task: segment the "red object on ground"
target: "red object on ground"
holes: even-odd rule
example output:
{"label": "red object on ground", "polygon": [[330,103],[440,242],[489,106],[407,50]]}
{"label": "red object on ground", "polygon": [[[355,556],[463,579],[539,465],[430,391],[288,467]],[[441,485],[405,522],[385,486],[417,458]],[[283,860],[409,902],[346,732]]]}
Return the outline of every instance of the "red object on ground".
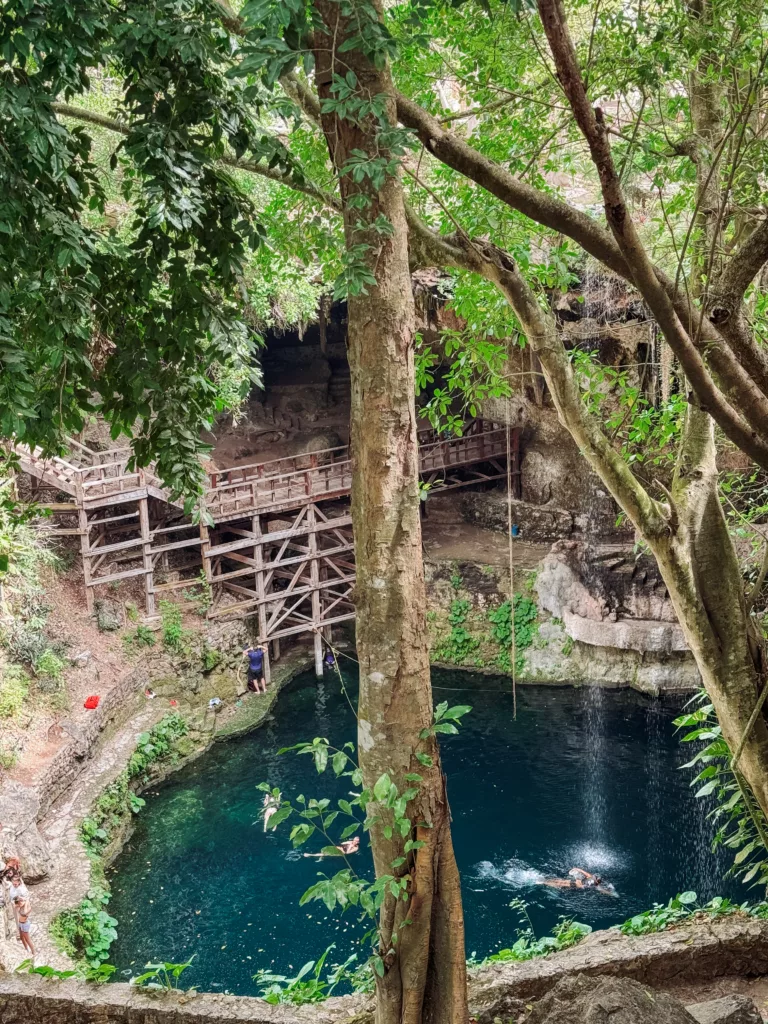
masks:
{"label": "red object on ground", "polygon": [[171,699],[168,703],[172,706],[177,706],[178,702],[175,699]]}
{"label": "red object on ground", "polygon": [[100,702],[100,696],[96,695],[92,695],[87,697],[84,703],[84,707],[87,709],[96,709]]}

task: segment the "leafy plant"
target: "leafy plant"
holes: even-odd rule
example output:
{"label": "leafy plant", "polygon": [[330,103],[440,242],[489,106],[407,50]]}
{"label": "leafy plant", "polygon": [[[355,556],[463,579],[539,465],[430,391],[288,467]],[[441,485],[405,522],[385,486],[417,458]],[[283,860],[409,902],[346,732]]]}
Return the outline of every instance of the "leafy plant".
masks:
{"label": "leafy plant", "polygon": [[739,904],[723,897],[716,897],[703,905],[698,904],[696,891],[687,891],[672,898],[666,905],[655,903],[651,909],[632,917],[617,927],[625,935],[642,935],[661,931],[691,917],[708,917],[713,919],[736,914],[742,914],[761,919],[768,919],[768,902],[753,904],[746,902]]}
{"label": "leafy plant", "polygon": [[180,653],[191,634],[182,627],[182,612],[179,606],[167,600],[162,600],[159,604],[161,618],[163,643],[166,649],[172,652]]}
{"label": "leafy plant", "polygon": [[65,663],[52,649],[48,648],[35,660],[34,667],[35,672],[38,677],[48,678],[58,682],[61,679]]}
{"label": "leafy plant", "polygon": [[6,747],[3,743],[0,743],[0,768],[7,771],[11,770],[15,766],[18,761],[19,754],[17,749],[15,748]]}
{"label": "leafy plant", "polygon": [[[488,612],[488,619],[491,624],[491,636],[501,648],[498,658],[499,665],[506,671],[511,671],[511,659],[510,655],[514,630],[515,666],[516,672],[521,672],[525,664],[524,651],[531,646],[538,630],[538,607],[534,599],[526,595],[515,593],[512,605],[509,600],[502,603],[499,607]],[[514,624],[512,613],[514,605]]]}
{"label": "leafy plant", "polygon": [[145,803],[132,789],[133,780],[145,775],[152,766],[164,760],[172,760],[176,755],[175,742],[188,731],[187,723],[179,714],[169,713],[149,731],[139,736],[137,748],[132,755],[125,770],[105,788],[95,802],[90,813],[81,823],[80,836],[89,853],[96,856],[100,855],[110,842],[115,830],[120,827],[130,813],[138,813]]}
{"label": "leafy plant", "polygon": [[183,963],[173,963],[167,962],[146,964],[147,970],[142,974],[131,979],[130,984],[152,990],[172,991],[180,989],[179,980],[186,970],[191,966],[194,959],[194,954],[189,960]]}
{"label": "leafy plant", "polygon": [[699,787],[695,794],[697,798],[712,796],[718,804],[710,814],[717,827],[713,839],[713,848],[723,846],[735,853],[731,873],[746,883],[768,885],[768,822],[753,795],[744,784],[739,772],[732,767],[732,752],[723,738],[713,707],[703,690],[694,700],[699,706],[674,720],[678,729],[687,729],[681,740],[686,743],[700,742],[704,745],[683,768],[700,767],[691,784]]}
{"label": "leafy plant", "polygon": [[24,670],[18,665],[10,664],[1,667],[2,676],[0,682],[0,717],[6,718],[13,717],[21,708],[29,693],[29,678]]}
{"label": "leafy plant", "polygon": [[470,603],[465,599],[454,599],[449,610],[448,620],[451,627],[450,632],[436,643],[433,654],[436,660],[453,664],[463,664],[476,652],[480,645],[480,640],[467,629],[465,624],[469,615]]}
{"label": "leafy plant", "polygon": [[155,632],[146,626],[140,623],[133,632],[126,634],[123,638],[124,647],[129,651],[155,646],[156,642]]}
{"label": "leafy plant", "polygon": [[57,980],[66,980],[72,977],[78,976],[78,971],[74,970],[61,970],[45,965],[36,966],[33,960],[28,958],[21,962],[18,966],[14,968],[14,973],[21,973],[23,972]]}
{"label": "leafy plant", "polygon": [[341,981],[348,980],[350,976],[348,969],[357,958],[353,955],[344,964],[334,967],[324,980],[321,975],[327,959],[335,944],[330,944],[316,961],[310,961],[305,964],[294,978],[274,974],[266,970],[259,970],[253,977],[258,984],[266,986],[261,991],[262,998],[271,1005],[285,1004],[302,1005],[324,1001],[330,996]]}
{"label": "leafy plant", "polygon": [[108,959],[110,946],[117,937],[117,922],[106,910],[110,897],[108,891],[101,886],[94,886],[76,908],[63,911],[55,917],[51,924],[50,932],[62,951],[76,960],[84,961],[95,970],[99,970],[102,963]]}
{"label": "leafy plant", "polygon": [[573,919],[561,917],[558,923],[552,930],[552,934],[537,939],[527,908],[527,904],[522,899],[514,899],[509,904],[518,914],[525,927],[517,931],[518,938],[512,946],[501,950],[482,961],[480,965],[499,962],[522,962],[541,957],[572,947],[582,941],[592,930],[590,926],[578,922]]}
{"label": "leafy plant", "polygon": [[207,672],[211,671],[221,663],[222,657],[221,653],[216,649],[206,645],[203,654],[203,670]]}
{"label": "leafy plant", "polygon": [[196,610],[199,615],[205,616],[212,604],[213,598],[212,588],[210,583],[204,570],[201,570],[197,578],[194,582],[195,590],[183,590],[184,598],[196,605]]}

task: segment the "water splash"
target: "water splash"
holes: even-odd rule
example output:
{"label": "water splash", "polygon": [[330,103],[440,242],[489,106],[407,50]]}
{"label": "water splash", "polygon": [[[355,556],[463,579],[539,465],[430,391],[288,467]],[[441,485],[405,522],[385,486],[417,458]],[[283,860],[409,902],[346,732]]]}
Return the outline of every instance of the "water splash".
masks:
{"label": "water splash", "polygon": [[518,858],[512,858],[505,861],[498,867],[489,861],[482,861],[475,865],[473,872],[476,878],[490,881],[510,889],[521,889],[540,884],[544,877],[542,873]]}
{"label": "water splash", "polygon": [[568,863],[567,868],[574,866],[583,868],[590,871],[616,871],[625,867],[627,862],[627,856],[623,853],[607,846],[588,842],[583,842],[570,847],[565,853],[565,859]]}

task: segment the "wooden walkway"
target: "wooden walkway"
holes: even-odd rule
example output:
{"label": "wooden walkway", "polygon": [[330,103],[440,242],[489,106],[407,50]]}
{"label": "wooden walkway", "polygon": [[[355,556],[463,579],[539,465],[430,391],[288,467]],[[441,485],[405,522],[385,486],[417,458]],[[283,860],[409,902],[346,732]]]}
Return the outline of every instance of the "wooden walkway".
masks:
{"label": "wooden walkway", "polygon": [[[97,588],[135,577],[142,578],[147,616],[156,615],[156,599],[174,590],[193,591],[208,605],[208,618],[221,619],[256,616],[259,639],[271,642],[273,654],[278,656],[280,639],[309,631],[315,634],[316,666],[322,668],[322,640],[336,624],[353,619],[354,551],[349,503],[353,464],[347,447],[240,466],[208,475],[203,500],[214,526],[196,525],[170,497],[152,466],[131,471],[126,448],[95,452],[72,440],[67,458],[48,458],[19,444],[16,449],[22,471],[56,494],[50,510],[76,524],[52,532],[80,537],[87,605],[92,611]],[[420,473],[430,493],[506,478],[507,428],[477,419],[468,424],[463,437],[440,438],[428,430],[419,434]],[[517,497],[520,489],[519,432],[511,430],[512,480]]]}

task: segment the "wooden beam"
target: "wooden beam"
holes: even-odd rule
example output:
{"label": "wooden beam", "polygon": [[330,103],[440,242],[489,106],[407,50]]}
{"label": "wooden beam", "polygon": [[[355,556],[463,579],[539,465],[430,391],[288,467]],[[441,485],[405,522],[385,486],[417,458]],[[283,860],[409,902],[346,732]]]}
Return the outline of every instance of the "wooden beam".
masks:
{"label": "wooden beam", "polygon": [[201,581],[194,577],[190,579],[184,579],[166,583],[153,585],[153,593],[158,593],[187,587],[202,586]]}
{"label": "wooden beam", "polygon": [[[326,522],[316,523],[311,529],[305,526],[263,535],[263,543],[268,544],[277,543],[297,537],[303,537],[312,532],[317,532],[352,525],[351,515],[345,515]],[[211,555],[222,555],[253,546],[253,538],[244,538],[239,540],[211,547]]]}
{"label": "wooden beam", "polygon": [[142,551],[143,567],[145,571],[145,600],[146,614],[152,617],[155,613],[154,582],[154,564],[151,549],[151,535],[149,523],[148,502],[146,497],[139,502],[139,519],[142,538]]}
{"label": "wooden beam", "polygon": [[98,524],[104,524],[113,523],[125,520],[138,518],[139,512],[137,511],[113,517],[108,517],[89,520],[91,527]]}
{"label": "wooden beam", "polygon": [[100,557],[112,552],[122,551],[141,546],[144,542],[141,537],[127,541],[123,541],[107,545],[95,545],[90,548],[87,557]]}
{"label": "wooden beam", "polygon": [[[310,579],[312,590],[311,597],[314,634],[314,648],[315,670],[317,678],[323,678],[323,640],[320,631],[321,607],[321,597],[319,583],[319,568],[317,558],[317,551],[318,545],[317,534],[313,529],[308,538],[310,565]],[[312,504],[307,511],[308,525],[314,527],[316,522],[316,508]]]}
{"label": "wooden beam", "polygon": [[142,567],[136,569],[124,571],[101,577],[92,579],[88,585],[90,587],[109,583],[123,579],[134,577],[145,574],[148,571]]}
{"label": "wooden beam", "polygon": [[196,546],[200,547],[202,542],[200,536],[173,542],[159,546],[153,546],[151,549],[153,556],[167,551],[176,550],[188,547]]}

